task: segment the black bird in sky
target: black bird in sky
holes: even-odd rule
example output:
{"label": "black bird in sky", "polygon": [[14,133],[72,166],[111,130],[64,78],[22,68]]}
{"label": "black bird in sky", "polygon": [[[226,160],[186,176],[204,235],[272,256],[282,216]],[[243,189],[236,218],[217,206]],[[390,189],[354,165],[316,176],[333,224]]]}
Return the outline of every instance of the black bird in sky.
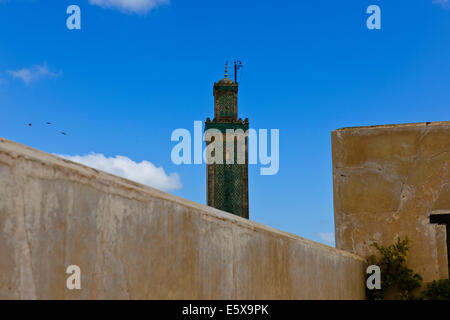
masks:
{"label": "black bird in sky", "polygon": [[32,123],[29,123],[28,126],[32,126]]}
{"label": "black bird in sky", "polygon": [[66,135],[68,135],[63,131],[62,130],[61,134]]}
{"label": "black bird in sky", "polygon": [[46,122],[47,125],[51,125],[51,122]]}

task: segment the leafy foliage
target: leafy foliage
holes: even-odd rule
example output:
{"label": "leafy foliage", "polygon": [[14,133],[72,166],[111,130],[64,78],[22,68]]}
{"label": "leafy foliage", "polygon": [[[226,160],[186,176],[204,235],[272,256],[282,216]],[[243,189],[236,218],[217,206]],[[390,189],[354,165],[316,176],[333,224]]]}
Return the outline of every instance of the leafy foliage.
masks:
{"label": "leafy foliage", "polygon": [[448,279],[444,279],[442,280],[434,281],[431,283],[427,284],[427,289],[424,291],[422,293],[425,299],[434,300],[450,300],[450,280]]}
{"label": "leafy foliage", "polygon": [[387,294],[393,295],[394,299],[405,300],[417,299],[413,292],[413,291],[421,286],[422,280],[421,276],[405,266],[405,264],[410,246],[410,240],[407,238],[403,240],[398,239],[396,243],[387,247],[381,246],[376,243],[371,244],[378,250],[380,257],[373,255],[367,258],[370,265],[376,265],[380,267],[381,273],[381,289],[370,290],[366,289],[368,299],[373,300],[378,300],[385,299]]}

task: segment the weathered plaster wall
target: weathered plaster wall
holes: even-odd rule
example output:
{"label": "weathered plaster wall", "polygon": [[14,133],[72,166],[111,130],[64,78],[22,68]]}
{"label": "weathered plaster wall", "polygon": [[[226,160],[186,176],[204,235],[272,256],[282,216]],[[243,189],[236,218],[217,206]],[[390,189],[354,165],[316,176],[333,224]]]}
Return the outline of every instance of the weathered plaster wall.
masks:
{"label": "weathered plaster wall", "polygon": [[[129,181],[5,140],[0,139],[0,299],[218,299],[364,299],[364,260],[360,257],[283,232]],[[66,287],[66,267],[73,264],[80,266],[82,273],[81,290],[69,291]]]}
{"label": "weathered plaster wall", "polygon": [[429,213],[450,212],[450,122],[436,122],[368,127],[346,128],[332,132],[334,197],[336,241],[336,247],[365,257],[375,251],[369,245],[374,242],[386,245],[393,243],[397,237],[409,237],[412,241],[408,265],[423,276],[425,282],[448,277],[445,226],[431,225],[429,221]]}

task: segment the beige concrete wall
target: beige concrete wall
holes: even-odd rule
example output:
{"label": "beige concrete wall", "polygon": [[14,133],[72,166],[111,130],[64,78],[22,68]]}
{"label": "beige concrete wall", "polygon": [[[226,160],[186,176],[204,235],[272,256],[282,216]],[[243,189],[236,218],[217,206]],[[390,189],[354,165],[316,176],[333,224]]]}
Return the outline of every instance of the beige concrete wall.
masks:
{"label": "beige concrete wall", "polygon": [[436,122],[368,127],[346,128],[332,132],[334,194],[336,246],[364,257],[376,251],[368,245],[374,242],[386,245],[391,244],[399,237],[409,237],[412,241],[408,265],[423,276],[425,282],[448,277],[445,226],[430,225],[429,220],[430,213],[450,212],[450,122]]}
{"label": "beige concrete wall", "polygon": [[[5,140],[0,139],[0,299],[250,299],[364,299],[364,260],[360,257],[283,232],[114,176]],[[66,287],[66,267],[73,264],[78,265],[82,271],[81,290],[69,291]]]}

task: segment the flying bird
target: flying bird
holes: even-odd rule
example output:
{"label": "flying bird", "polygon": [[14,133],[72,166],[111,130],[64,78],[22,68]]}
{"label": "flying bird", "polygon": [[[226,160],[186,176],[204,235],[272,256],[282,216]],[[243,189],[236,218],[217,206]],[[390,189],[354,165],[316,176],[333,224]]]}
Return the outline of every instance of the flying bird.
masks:
{"label": "flying bird", "polygon": [[66,135],[68,135],[66,133],[62,131],[61,134]]}
{"label": "flying bird", "polygon": [[32,123],[29,123],[28,126],[32,126]]}
{"label": "flying bird", "polygon": [[51,125],[51,122],[46,122],[47,125]]}

